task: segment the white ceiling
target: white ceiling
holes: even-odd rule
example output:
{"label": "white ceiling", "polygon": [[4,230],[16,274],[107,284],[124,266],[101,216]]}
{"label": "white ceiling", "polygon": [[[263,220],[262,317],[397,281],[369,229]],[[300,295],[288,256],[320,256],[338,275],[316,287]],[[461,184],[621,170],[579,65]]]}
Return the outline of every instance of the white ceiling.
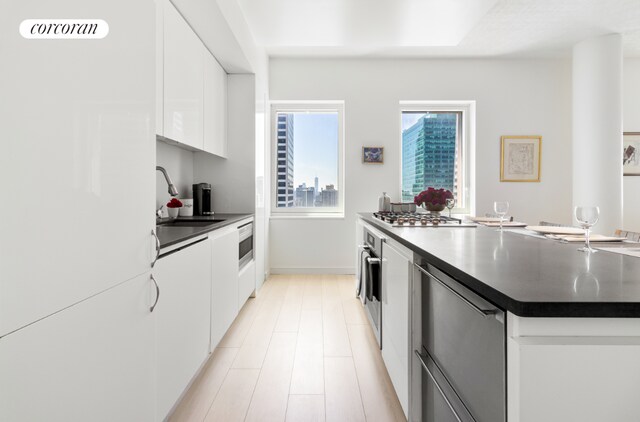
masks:
{"label": "white ceiling", "polygon": [[282,57],[472,57],[495,56],[520,57],[556,57],[568,55],[573,45],[581,40],[610,33],[622,33],[625,56],[640,56],[640,0],[239,0],[239,4],[257,43],[264,46],[269,56]]}

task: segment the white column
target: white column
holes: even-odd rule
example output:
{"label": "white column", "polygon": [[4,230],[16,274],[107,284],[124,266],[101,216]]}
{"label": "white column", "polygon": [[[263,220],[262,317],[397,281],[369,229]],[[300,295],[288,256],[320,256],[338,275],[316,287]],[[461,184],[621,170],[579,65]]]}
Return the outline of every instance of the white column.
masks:
{"label": "white column", "polygon": [[573,47],[573,205],[596,205],[600,207],[600,220],[594,228],[595,233],[611,234],[622,225],[622,69],[623,62],[622,38],[618,33],[584,41]]}

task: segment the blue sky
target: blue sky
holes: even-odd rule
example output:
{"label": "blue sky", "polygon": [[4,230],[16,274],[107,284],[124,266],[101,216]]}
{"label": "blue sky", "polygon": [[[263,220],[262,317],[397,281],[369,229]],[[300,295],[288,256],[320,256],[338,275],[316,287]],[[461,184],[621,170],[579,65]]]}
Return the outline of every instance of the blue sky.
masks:
{"label": "blue sky", "polygon": [[338,137],[338,118],[337,113],[294,113],[294,187],[304,183],[308,186],[314,186],[314,177],[318,176],[320,189],[329,184],[337,185]]}
{"label": "blue sky", "polygon": [[419,119],[423,117],[427,113],[422,113],[418,112],[414,113],[410,112],[403,112],[402,115],[402,131],[403,131],[409,128],[415,124]]}

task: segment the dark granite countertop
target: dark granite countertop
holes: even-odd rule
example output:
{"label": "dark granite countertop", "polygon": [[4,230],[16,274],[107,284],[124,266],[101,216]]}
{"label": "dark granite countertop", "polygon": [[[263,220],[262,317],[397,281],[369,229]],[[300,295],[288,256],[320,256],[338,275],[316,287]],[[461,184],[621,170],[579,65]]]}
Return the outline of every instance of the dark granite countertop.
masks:
{"label": "dark granite countertop", "polygon": [[[210,216],[178,217],[177,220],[188,221],[212,221],[211,225],[205,225],[196,227],[182,226],[171,226],[169,218],[162,219],[162,223],[169,222],[169,224],[164,225],[162,224],[156,226],[156,232],[159,239],[161,249],[218,229],[238,222],[249,217],[253,217],[253,214],[217,214]],[[212,220],[223,220],[225,221],[215,222]]]}
{"label": "dark granite countertop", "polygon": [[373,218],[371,213],[359,213],[364,220],[407,247],[464,285],[498,306],[517,315],[527,317],[640,317],[640,258],[601,251],[591,255],[577,250],[582,245],[559,242],[505,231],[501,233],[492,228],[394,228]]}

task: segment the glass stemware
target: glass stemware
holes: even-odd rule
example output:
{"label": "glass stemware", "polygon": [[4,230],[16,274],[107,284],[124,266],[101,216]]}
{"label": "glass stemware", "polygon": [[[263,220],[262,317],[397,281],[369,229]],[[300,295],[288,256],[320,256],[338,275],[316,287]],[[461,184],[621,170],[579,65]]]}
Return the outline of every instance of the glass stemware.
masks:
{"label": "glass stemware", "polygon": [[590,245],[590,228],[595,225],[598,221],[599,217],[599,207],[595,206],[577,206],[574,210],[574,214],[576,219],[580,225],[585,231],[585,245],[577,250],[587,252],[596,252]]}
{"label": "glass stemware", "polygon": [[448,208],[449,212],[449,218],[451,218],[451,213],[456,203],[456,202],[455,198],[449,198],[447,199],[446,200],[446,207]]}
{"label": "glass stemware", "polygon": [[502,232],[503,230],[503,219],[504,217],[507,213],[509,209],[509,202],[503,201],[498,201],[494,202],[494,211],[500,218],[500,224],[499,231]]}

